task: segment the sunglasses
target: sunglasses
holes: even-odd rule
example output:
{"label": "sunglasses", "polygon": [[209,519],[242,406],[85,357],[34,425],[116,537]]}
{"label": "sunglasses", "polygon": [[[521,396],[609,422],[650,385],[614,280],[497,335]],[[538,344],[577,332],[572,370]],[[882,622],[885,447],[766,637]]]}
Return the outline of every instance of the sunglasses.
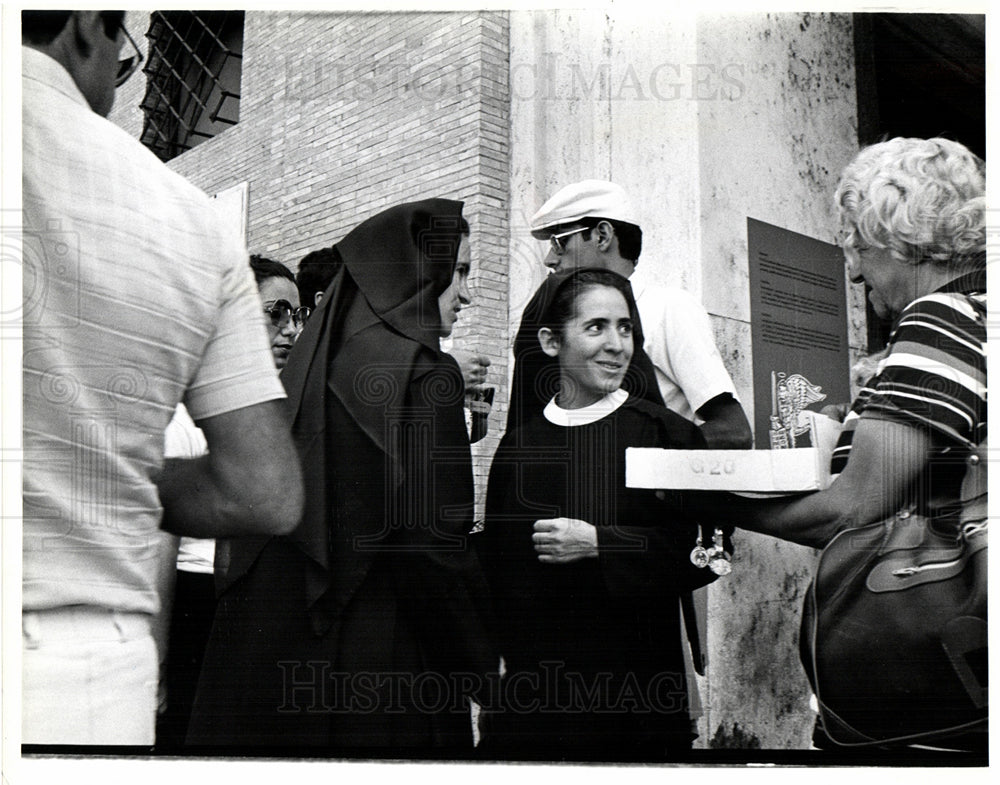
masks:
{"label": "sunglasses", "polygon": [[589,231],[591,227],[581,227],[556,234],[550,235],[549,240],[552,250],[558,255],[562,255],[566,249],[566,243],[564,239],[574,234]]}
{"label": "sunglasses", "polygon": [[287,300],[279,299],[269,308],[264,308],[264,313],[269,316],[272,326],[276,328],[284,328],[291,319],[297,329],[302,329],[311,313],[311,308],[303,306],[294,309]]}
{"label": "sunglasses", "polygon": [[129,79],[139,67],[143,60],[143,55],[123,24],[121,24],[120,28],[133,52],[130,56],[119,60],[117,76],[115,82],[115,88],[119,87]]}

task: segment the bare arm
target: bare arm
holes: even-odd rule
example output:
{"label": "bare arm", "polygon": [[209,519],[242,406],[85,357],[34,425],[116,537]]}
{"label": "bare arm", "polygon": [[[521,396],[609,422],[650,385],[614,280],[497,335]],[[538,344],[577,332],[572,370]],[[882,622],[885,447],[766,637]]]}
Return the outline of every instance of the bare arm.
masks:
{"label": "bare arm", "polygon": [[892,514],[907,503],[915,483],[925,467],[932,444],[931,438],[920,429],[891,420],[863,418],[855,431],[850,457],[844,470],[827,490],[790,500],[756,501],[737,500],[738,511],[729,512],[741,517],[732,521],[740,527],[812,547],[823,547],[838,531],[878,521]]}
{"label": "bare arm", "polygon": [[741,404],[727,392],[713,398],[698,409],[697,414],[705,422],[699,427],[709,449],[748,449],[752,447],[753,441],[752,432]]}
{"label": "bare arm", "polygon": [[283,400],[273,400],[197,421],[208,442],[209,454],[195,459],[168,459],[158,484],[164,511],[162,528],[175,534],[205,538],[261,534],[288,534],[299,523],[303,505],[303,489],[298,457],[290,435]]}
{"label": "bare arm", "polygon": [[170,625],[172,617],[175,592],[179,538],[166,532],[160,532],[160,549],[158,558],[157,585],[157,593],[160,598],[160,611],[153,618],[153,637],[157,647],[160,677],[158,693],[159,713],[163,712],[167,701],[165,671],[168,650]]}

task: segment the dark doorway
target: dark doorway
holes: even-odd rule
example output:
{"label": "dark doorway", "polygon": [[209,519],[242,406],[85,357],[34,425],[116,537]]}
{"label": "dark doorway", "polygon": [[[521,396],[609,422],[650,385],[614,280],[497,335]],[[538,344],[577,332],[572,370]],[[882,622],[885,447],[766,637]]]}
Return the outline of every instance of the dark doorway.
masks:
{"label": "dark doorway", "polygon": [[[959,141],[982,158],[986,157],[986,114],[985,41],[986,19],[984,15],[897,13],[875,14],[854,14],[859,144],[866,145],[897,136],[916,137],[940,136]],[[880,321],[868,305],[868,341],[871,352],[881,349],[888,339],[890,325]]]}

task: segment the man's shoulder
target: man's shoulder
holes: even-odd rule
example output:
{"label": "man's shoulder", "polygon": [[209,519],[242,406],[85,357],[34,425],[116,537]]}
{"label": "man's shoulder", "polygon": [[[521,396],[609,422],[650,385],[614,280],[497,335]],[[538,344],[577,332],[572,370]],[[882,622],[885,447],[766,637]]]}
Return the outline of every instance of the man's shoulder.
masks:
{"label": "man's shoulder", "polygon": [[172,169],[163,162],[139,140],[129,135],[123,128],[103,118],[96,118],[108,124],[107,133],[104,140],[111,152],[117,152],[123,159],[123,165],[132,169],[136,176],[142,177],[151,196],[158,190],[161,198],[164,193],[172,195],[183,204],[195,205],[200,209],[209,208],[214,212],[211,197],[185,177]]}
{"label": "man's shoulder", "polygon": [[[211,206],[210,197],[180,174],[172,170],[138,139],[110,120],[95,113],[88,107],[51,85],[43,83],[37,87],[37,95],[25,96],[23,103],[25,133],[38,134],[38,143],[43,146],[36,153],[44,159],[43,165],[52,168],[51,176],[57,176],[64,165],[89,176],[136,187],[129,189],[129,197],[146,195],[151,204],[161,205],[164,199],[194,207],[201,211]],[[33,149],[26,144],[25,155],[30,158]]]}
{"label": "man's shoulder", "polygon": [[633,290],[638,304],[646,303],[651,304],[674,304],[704,309],[700,300],[688,290],[678,286],[643,281],[641,282],[633,282]]}
{"label": "man's shoulder", "polygon": [[679,287],[659,284],[644,284],[634,287],[636,303],[647,336],[664,329],[671,329],[682,324],[687,331],[700,331],[702,326],[707,326],[709,317],[706,309],[699,299],[688,291]]}

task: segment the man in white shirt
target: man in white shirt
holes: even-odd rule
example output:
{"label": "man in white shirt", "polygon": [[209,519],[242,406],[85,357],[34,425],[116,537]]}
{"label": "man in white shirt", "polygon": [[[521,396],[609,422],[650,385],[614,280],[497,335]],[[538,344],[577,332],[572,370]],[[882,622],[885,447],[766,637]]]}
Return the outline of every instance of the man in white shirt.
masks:
{"label": "man in white shirt", "polygon": [[[158,663],[151,627],[160,603],[156,585],[161,527],[203,537],[288,533],[298,524],[303,502],[300,470],[284,413],[284,392],[273,366],[259,299],[242,241],[224,228],[207,197],[107,119],[117,87],[134,71],[142,57],[123,25],[124,11],[27,11],[22,14],[24,262],[26,289],[23,329],[24,460],[22,741],[26,744],[153,745]],[[210,452],[199,460],[164,460],[163,431],[182,400],[204,433]]]}
{"label": "man in white shirt", "polygon": [[[633,287],[644,339],[642,348],[652,363],[659,391],[667,407],[698,425],[709,448],[719,449],[749,448],[752,443],[751,429],[715,343],[707,313],[693,296],[679,288],[647,285]],[[642,233],[635,210],[622,188],[608,181],[588,180],[566,186],[549,199],[530,220],[532,236],[550,243],[544,263],[556,274],[582,267],[601,267],[631,278],[641,253]]]}

